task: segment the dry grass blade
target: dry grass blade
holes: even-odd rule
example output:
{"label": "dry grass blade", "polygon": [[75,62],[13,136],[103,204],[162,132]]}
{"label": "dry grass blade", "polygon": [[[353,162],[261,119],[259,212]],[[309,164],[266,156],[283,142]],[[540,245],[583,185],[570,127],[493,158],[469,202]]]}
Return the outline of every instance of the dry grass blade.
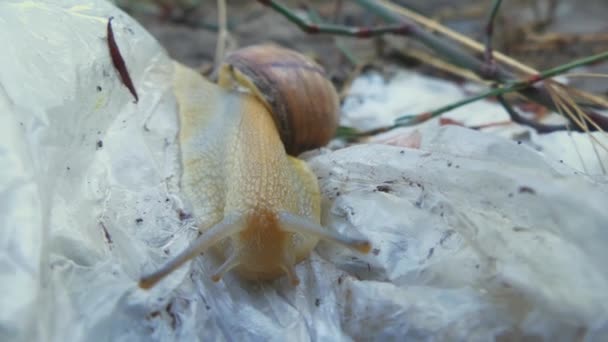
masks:
{"label": "dry grass blade", "polygon": [[[583,99],[589,101],[594,104],[601,106],[608,109],[608,99],[591,93],[585,92],[568,86],[568,91],[572,94],[576,95],[578,98]],[[608,74],[596,73],[570,73],[562,75],[569,78],[581,77],[594,78],[608,78]]]}
{"label": "dry grass blade", "polygon": [[468,80],[483,84],[489,84],[489,82],[483,80],[473,72],[467,69],[462,68],[450,63],[446,62],[442,59],[437,57],[436,56],[421,49],[402,48],[402,41],[393,37],[387,37],[389,36],[383,38],[395,49],[402,55],[415,59],[422,63],[429,65],[437,69]]}
{"label": "dry grass blade", "polygon": [[[378,2],[388,9],[393,11],[410,19],[424,27],[432,31],[438,32],[471,49],[482,53],[485,49],[484,45],[474,40],[448,28],[436,21],[409,10],[403,7],[384,0],[379,0]],[[531,75],[538,74],[538,71],[522,63],[499,52],[495,51],[494,50],[493,55],[496,60],[508,65],[525,74]]]}
{"label": "dry grass blade", "polygon": [[583,92],[575,88],[569,87],[567,87],[569,92],[573,95],[575,95],[581,99],[586,100],[594,104],[605,108],[608,109],[608,100],[600,96],[598,96],[594,94]]}
{"label": "dry grass blade", "polygon": [[[565,111],[568,116],[574,122],[582,129],[587,132],[589,131],[584,129],[587,127],[586,122],[588,122],[599,131],[606,135],[606,132],[592,119],[585,113],[579,107],[571,98],[568,93],[567,88],[562,85],[551,81],[549,81],[544,83],[548,88],[554,102],[558,107]],[[581,113],[574,116],[573,110]],[[559,113],[563,115],[563,111]]]}
{"label": "dry grass blade", "polygon": [[586,122],[588,122],[599,131],[606,135],[606,132],[591,118],[583,111],[580,108],[572,98],[568,95],[568,88],[561,85],[557,85],[556,87],[561,95],[561,97],[566,103],[568,105],[576,111],[581,120],[585,119],[584,120],[585,127],[587,127]]}
{"label": "dry grass blade", "polygon": [[[569,113],[569,109],[564,106],[562,101],[559,98],[553,87],[552,81],[545,81],[545,86],[552,100],[556,105],[558,112],[564,117],[566,117],[565,113]],[[584,160],[576,143],[572,136],[572,132],[570,128],[568,128],[568,135],[571,140],[580,162],[583,167],[583,171],[586,173],[589,173]],[[573,118],[572,122],[576,122],[576,118]]]}
{"label": "dry grass blade", "polygon": [[[596,127],[605,137],[607,133],[600,128],[575,102],[568,93],[568,88],[552,81],[546,81],[545,85],[552,99],[556,105],[561,115],[566,117],[566,115],[584,131],[586,132],[592,146],[595,154],[603,173],[606,174],[606,170],[604,164],[597,148],[598,144],[604,151],[608,152],[608,148],[592,134],[589,131],[588,123]],[[587,172],[585,164],[574,140],[573,143],[585,170]]]}
{"label": "dry grass blade", "polygon": [[[589,133],[589,129],[587,125],[587,121],[585,118],[586,114],[575,105],[573,100],[567,96],[567,93],[563,98],[569,105],[573,106],[574,110],[578,116],[579,120],[581,120],[584,126],[584,130],[588,133],[587,136],[589,138],[595,155],[601,168],[603,174],[606,174],[606,170],[603,163],[602,159],[597,149],[597,145],[601,146],[604,150],[608,152],[608,150],[593,134]],[[592,120],[589,122],[593,122]]]}
{"label": "dry grass blade", "polygon": [[[584,126],[583,128],[589,138],[595,154],[598,161],[602,170],[603,174],[607,174],[602,160],[597,149],[597,145],[601,146],[604,150],[604,151],[608,152],[608,148],[592,134],[589,134],[589,129],[587,123],[588,122],[593,125],[597,125],[588,115],[577,106],[574,100],[569,96],[567,87],[559,85],[556,85],[557,91],[568,107],[573,109]],[[602,130],[598,125],[598,130],[601,131],[606,137],[606,132]]]}
{"label": "dry grass blade", "polygon": [[[379,3],[386,8],[410,19],[420,25],[428,29],[442,34],[477,52],[482,52],[486,49],[484,45],[445,26],[434,20],[428,18],[401,6],[389,2],[385,0],[378,0]],[[497,51],[493,51],[493,56],[495,60],[511,67],[519,72],[529,76],[538,74],[539,71]],[[601,105],[608,108],[608,101],[605,100],[594,94],[579,90],[577,90],[577,96],[581,98]]]}

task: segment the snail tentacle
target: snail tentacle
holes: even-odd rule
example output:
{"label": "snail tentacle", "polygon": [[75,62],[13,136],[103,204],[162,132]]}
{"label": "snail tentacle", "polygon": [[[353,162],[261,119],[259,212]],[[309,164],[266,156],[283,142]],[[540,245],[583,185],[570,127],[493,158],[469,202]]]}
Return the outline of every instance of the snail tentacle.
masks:
{"label": "snail tentacle", "polygon": [[217,282],[222,279],[224,274],[225,274],[237,266],[241,263],[241,258],[240,254],[236,251],[234,251],[226,260],[221,266],[217,268],[215,272],[212,276],[211,279],[215,282]]}
{"label": "snail tentacle", "polygon": [[282,229],[288,231],[317,236],[321,239],[327,240],[347,247],[366,254],[371,248],[370,242],[368,240],[352,238],[339,233],[327,230],[322,226],[302,217],[286,212],[282,212],[278,214],[279,221]]}
{"label": "snail tentacle", "polygon": [[241,231],[246,227],[244,217],[231,215],[226,217],[197,238],[190,246],[159,269],[152,273],[144,276],[139,280],[139,288],[147,289],[153,286],[167,275],[184,264],[184,263],[202,253],[212,246],[224,239],[229,237]]}
{"label": "snail tentacle", "polygon": [[285,249],[283,256],[283,262],[281,268],[287,276],[289,282],[294,286],[299,285],[300,281],[296,274],[295,270],[295,266],[296,262],[294,253],[291,253],[289,249]]}

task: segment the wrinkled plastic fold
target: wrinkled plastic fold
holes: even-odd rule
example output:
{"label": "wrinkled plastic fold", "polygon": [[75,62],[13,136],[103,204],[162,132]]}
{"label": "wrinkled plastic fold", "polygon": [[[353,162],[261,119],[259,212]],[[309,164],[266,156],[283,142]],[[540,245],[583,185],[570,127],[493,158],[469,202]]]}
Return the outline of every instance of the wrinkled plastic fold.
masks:
{"label": "wrinkled plastic fold", "polygon": [[[498,137],[459,127],[445,127],[424,132],[420,150],[377,144],[358,145],[334,151],[323,150],[306,157],[317,176],[323,195],[323,225],[332,230],[372,241],[372,251],[366,255],[322,241],[310,257],[295,268],[300,284],[294,288],[285,277],[265,283],[247,282],[230,273],[215,284],[210,278],[221,262],[208,255],[197,257],[148,290],[138,288],[138,279],[185,249],[198,234],[186,200],[180,190],[177,102],[172,86],[173,62],[157,42],[138,24],[107,1],[95,0],[86,2],[64,0],[49,2],[1,1],[0,40],[6,42],[0,55],[0,298],[0,341],[221,341],[225,340],[328,341],[398,340],[487,341],[501,337],[517,341],[529,336],[549,341],[600,340],[608,339],[608,210],[608,186],[605,178],[589,177],[529,147]],[[110,15],[117,42],[139,96],[138,104],[122,83],[108,52],[106,25]]]}

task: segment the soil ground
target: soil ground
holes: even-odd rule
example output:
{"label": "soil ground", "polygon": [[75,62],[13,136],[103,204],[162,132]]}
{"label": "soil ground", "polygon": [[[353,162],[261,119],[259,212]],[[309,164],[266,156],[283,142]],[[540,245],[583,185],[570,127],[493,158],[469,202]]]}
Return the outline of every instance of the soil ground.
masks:
{"label": "soil ground", "polygon": [[[494,45],[497,50],[502,51],[528,65],[543,70],[582,57],[608,50],[608,0],[512,0],[504,2],[495,25]],[[421,69],[424,73],[442,74],[435,69],[411,57],[408,51],[420,51],[421,47],[407,38],[388,39],[382,38],[364,40],[351,38],[336,38],[325,35],[308,35],[277,13],[255,1],[243,1],[227,0],[230,38],[227,47],[228,52],[242,46],[267,42],[274,42],[300,51],[315,57],[328,71],[339,88],[352,73],[356,64],[371,64],[382,68],[389,65]],[[118,4],[144,25],[160,42],[174,59],[206,72],[212,69],[217,39],[217,2],[213,0],[118,0]],[[399,0],[394,2],[437,20],[445,25],[479,41],[483,41],[484,28],[491,1],[464,0],[456,2],[449,0]],[[352,1],[305,1],[281,0],[282,4],[289,6],[300,14],[314,13],[324,21],[343,25],[362,26],[382,25],[382,21],[375,15],[362,9]],[[578,86],[604,95],[608,94],[608,81],[604,78],[587,78],[576,80]],[[592,72],[608,73],[608,62],[591,67]]]}

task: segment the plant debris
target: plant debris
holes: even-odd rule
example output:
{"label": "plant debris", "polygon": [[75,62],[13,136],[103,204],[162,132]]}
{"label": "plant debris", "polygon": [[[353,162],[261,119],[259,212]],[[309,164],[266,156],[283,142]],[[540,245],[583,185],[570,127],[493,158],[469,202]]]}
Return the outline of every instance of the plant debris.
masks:
{"label": "plant debris", "polygon": [[114,37],[113,30],[111,24],[113,17],[108,18],[107,31],[107,36],[108,46],[113,64],[115,68],[118,72],[121,78],[122,82],[129,90],[135,99],[135,103],[139,102],[137,92],[130,77],[129,73],[127,69],[126,64],[121,54],[117,44]]}

